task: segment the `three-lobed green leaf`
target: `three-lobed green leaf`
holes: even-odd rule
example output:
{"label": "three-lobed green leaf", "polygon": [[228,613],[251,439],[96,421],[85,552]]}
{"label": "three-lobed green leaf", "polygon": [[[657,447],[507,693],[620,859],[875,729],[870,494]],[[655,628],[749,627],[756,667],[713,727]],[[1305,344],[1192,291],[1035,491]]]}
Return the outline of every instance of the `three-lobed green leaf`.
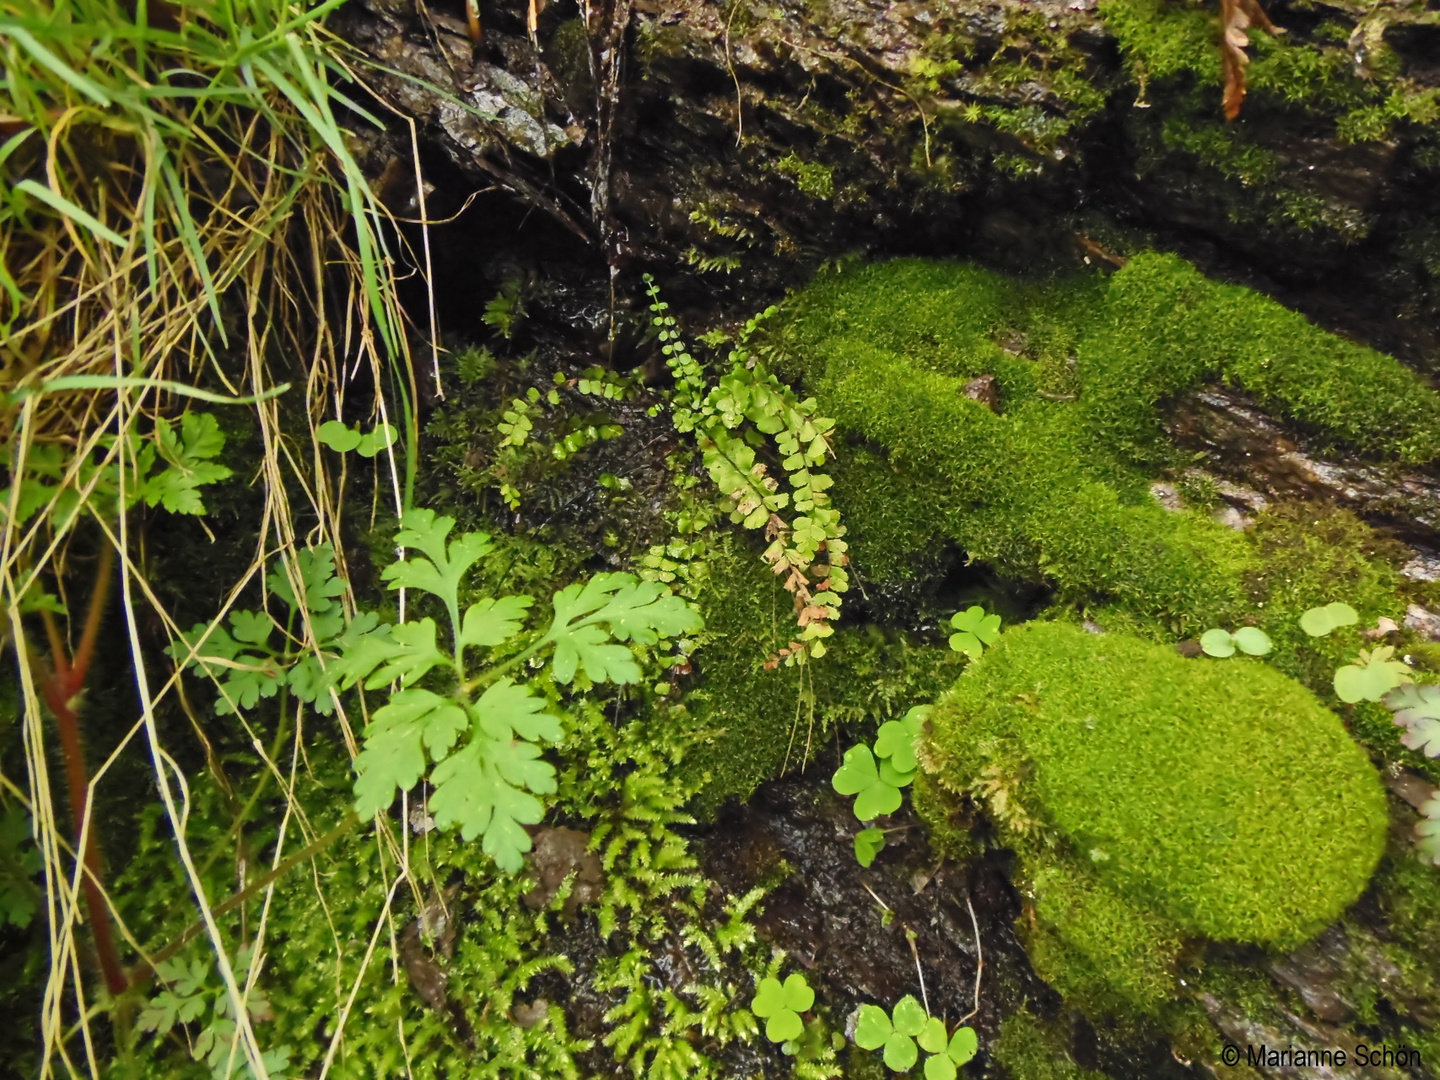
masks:
{"label": "three-lobed green leaf", "polygon": [[949,644],[952,650],[964,653],[972,659],[978,659],[986,646],[993,644],[1000,635],[1001,617],[997,614],[987,614],[981,605],[973,605],[965,610],[955,613],[950,620],[952,627],[956,632],[949,637]]}
{"label": "three-lobed green leaf", "polygon": [[789,976],[783,984],[772,976],[761,979],[750,1009],[756,1016],[767,1020],[766,1037],[770,1042],[783,1043],[798,1038],[805,1028],[799,1014],[808,1011],[814,1004],[814,992],[803,975],[796,973]]}
{"label": "three-lobed green leaf", "polygon": [[832,788],[842,795],[855,795],[854,813],[859,820],[868,821],[898,809],[903,799],[899,789],[913,781],[913,773],[900,773],[884,760],[877,764],[868,747],[861,744],[847,750],[840,767],[832,779]]}

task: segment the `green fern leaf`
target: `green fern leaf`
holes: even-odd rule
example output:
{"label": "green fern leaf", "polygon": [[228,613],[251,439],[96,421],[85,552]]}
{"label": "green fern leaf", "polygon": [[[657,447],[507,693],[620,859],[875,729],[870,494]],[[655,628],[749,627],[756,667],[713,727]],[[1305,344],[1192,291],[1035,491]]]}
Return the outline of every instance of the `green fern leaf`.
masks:
{"label": "green fern leaf", "polygon": [[374,713],[365,733],[365,746],[356,760],[356,810],[363,817],[370,817],[387,809],[394,800],[396,789],[407,791],[417,783],[426,770],[426,749],[435,760],[444,759],[459,737],[470,725],[470,719],[464,708],[455,702],[423,689],[411,689],[397,692],[387,704]]}
{"label": "green fern leaf", "polygon": [[556,790],[553,767],[539,759],[540,750],[531,743],[478,738],[436,766],[430,779],[435,788],[427,804],[440,829],[459,825],[462,837],[468,842],[482,835],[482,849],[505,871],[515,873],[523,866],[523,855],[532,845],[523,825],[539,823],[544,813],[543,803],[531,793],[548,794]]}
{"label": "green fern leaf", "polygon": [[388,567],[381,575],[393,590],[405,587],[418,588],[436,595],[445,603],[454,627],[459,630],[458,590],[462,576],[493,547],[490,537],[482,533],[466,533],[447,544],[446,540],[455,523],[453,518],[437,515],[430,509],[411,509],[404,514],[395,542],[402,548],[416,548],[429,558],[407,558]]}
{"label": "green fern leaf", "polygon": [[570,586],[554,595],[554,618],[544,637],[556,645],[553,667],[555,679],[568,685],[581,665],[592,682],[637,683],[641,672],[628,648],[611,643],[612,638],[651,645],[661,638],[694,631],[703,624],[681,599],[656,582],[642,582],[629,573],[600,573],[583,585]]}
{"label": "green fern leaf", "polygon": [[496,599],[486,598],[469,607],[465,612],[458,645],[465,646],[492,647],[501,644],[519,632],[533,602],[530,596],[516,595]]}
{"label": "green fern leaf", "polygon": [[390,627],[389,639],[386,645],[382,664],[365,682],[366,689],[375,689],[398,679],[403,686],[411,686],[435,666],[452,664],[448,657],[440,651],[436,643],[436,623],[428,617],[414,622],[407,622]]}

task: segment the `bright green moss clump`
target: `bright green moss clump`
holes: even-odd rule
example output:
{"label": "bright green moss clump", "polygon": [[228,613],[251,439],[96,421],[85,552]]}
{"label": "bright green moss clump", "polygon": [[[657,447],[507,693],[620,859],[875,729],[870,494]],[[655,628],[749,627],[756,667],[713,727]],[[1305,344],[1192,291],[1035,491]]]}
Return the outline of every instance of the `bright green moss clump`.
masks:
{"label": "bright green moss clump", "polygon": [[1166,987],[1154,968],[1176,954],[1180,939],[1197,937],[1289,949],[1307,939],[1338,917],[1365,887],[1383,850],[1387,817],[1384,793],[1375,770],[1338,719],[1299,684],[1257,660],[1187,660],[1171,649],[1122,634],[1093,635],[1063,623],[1031,623],[1012,629],[963,676],[936,708],[925,743],[925,765],[944,789],[984,805],[1006,842],[1018,849],[1041,927],[1053,937],[1050,969],[1064,985],[1074,965],[1136,1005],[1162,1001]]}
{"label": "bright green moss clump", "polygon": [[1177,257],[1152,253],[1135,257],[1113,277],[1085,332],[1077,355],[1085,409],[1095,428],[1129,451],[1144,453],[1158,438],[1154,404],[1202,383],[1223,380],[1241,385],[1266,407],[1288,415],[1327,440],[1366,452],[1416,461],[1432,461],[1440,450],[1440,400],[1418,376],[1388,356],[1316,328],[1302,316],[1246,288],[1213,283]]}
{"label": "bright green moss clump", "polygon": [[[775,351],[853,441],[835,465],[835,501],[845,515],[856,564],[872,580],[901,579],[925,572],[922,554],[947,539],[1011,577],[1052,582],[1065,603],[1108,605],[1157,627],[1185,633],[1250,618],[1255,610],[1243,577],[1254,562],[1249,541],[1201,514],[1167,512],[1148,493],[1155,468],[1185,464],[1163,440],[1157,415],[1166,401],[1205,382],[1234,381],[1326,440],[1382,456],[1428,461],[1440,453],[1440,397],[1394,359],[1334,337],[1251,290],[1212,283],[1172,255],[1138,255],[1109,279],[1095,275],[1044,286],[1018,283],[971,266],[906,260],[852,269],[821,280],[793,300]],[[999,412],[966,394],[972,379],[994,375]]]}

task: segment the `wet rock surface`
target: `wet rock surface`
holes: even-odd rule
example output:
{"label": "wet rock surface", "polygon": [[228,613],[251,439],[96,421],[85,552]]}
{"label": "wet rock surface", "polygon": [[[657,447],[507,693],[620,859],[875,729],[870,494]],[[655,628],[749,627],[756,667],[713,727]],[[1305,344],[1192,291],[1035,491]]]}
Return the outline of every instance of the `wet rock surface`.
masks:
{"label": "wet rock surface", "polygon": [[[802,280],[822,262],[856,249],[967,257],[1026,272],[1070,266],[1109,243],[1154,245],[1176,249],[1211,273],[1252,284],[1313,317],[1423,366],[1432,366],[1438,342],[1433,266],[1440,230],[1429,201],[1434,157],[1418,127],[1367,141],[1341,138],[1322,103],[1250,95],[1241,128],[1220,136],[1218,85],[1209,104],[1130,80],[1117,39],[1094,0],[1039,6],[1019,0],[959,0],[922,4],[782,2],[760,7],[691,0],[542,5],[534,36],[527,32],[524,5],[481,4],[486,36],[477,47],[467,38],[461,10],[359,0],[338,12],[335,29],[382,66],[366,77],[403,115],[414,118],[427,173],[448,175],[440,190],[497,186],[566,232],[597,271],[658,269],[691,300],[718,290],[757,298]],[[1332,19],[1355,30],[1345,47],[1362,73],[1382,49],[1416,89],[1430,73],[1431,18],[1411,3],[1363,12],[1275,2],[1269,7],[1292,43],[1334,49]],[[1185,148],[1207,139],[1242,139],[1250,165],[1226,165]],[[409,129],[400,124],[372,146],[375,171],[411,152]],[[457,228],[479,236],[493,226],[498,206],[491,203]],[[464,193],[456,190],[441,215],[459,208]]]}
{"label": "wet rock surface", "polygon": [[1432,468],[1420,471],[1389,463],[1370,463],[1344,458],[1312,446],[1304,436],[1284,427],[1240,391],[1217,387],[1190,394],[1172,408],[1166,427],[1177,445],[1204,455],[1205,465],[1245,489],[1220,492],[1240,510],[1258,511],[1266,500],[1321,502],[1348,508],[1401,539],[1432,549],[1440,546],[1440,475]]}

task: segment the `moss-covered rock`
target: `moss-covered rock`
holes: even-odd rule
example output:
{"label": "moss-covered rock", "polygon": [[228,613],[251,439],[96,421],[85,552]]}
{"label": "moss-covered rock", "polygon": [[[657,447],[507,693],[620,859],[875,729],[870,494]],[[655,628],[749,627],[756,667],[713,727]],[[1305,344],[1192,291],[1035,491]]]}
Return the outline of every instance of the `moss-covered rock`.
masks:
{"label": "moss-covered rock", "polygon": [[1170,649],[1121,634],[1095,635],[1062,623],[1030,623],[1008,630],[937,705],[923,743],[925,766],[947,793],[982,805],[1004,841],[1021,853],[1021,879],[1028,886],[1040,932],[1051,939],[1036,950],[1037,966],[1071,992],[1102,988],[1136,1006],[1154,1007],[1171,988],[1164,972],[1186,938],[1251,943],[1281,949],[1297,945],[1337,918],[1365,887],[1383,850],[1388,817],[1379,776],[1338,719],[1302,686],[1258,660],[1189,660]]}
{"label": "moss-covered rock", "polygon": [[957,653],[874,627],[841,629],[830,640],[827,655],[802,667],[767,666],[767,661],[791,638],[793,601],[758,555],[733,536],[717,539],[707,559],[705,579],[697,597],[709,642],[697,654],[699,681],[686,698],[701,735],[682,768],[702,789],[697,808],[708,815],[729,797],[747,798],[759,784],[787,768],[802,769],[836,726],[872,726],[900,716],[915,703],[932,699],[955,678],[964,661]]}
{"label": "moss-covered rock", "polygon": [[[1097,275],[1043,285],[1018,282],[968,265],[908,260],[852,268],[821,279],[789,303],[790,320],[774,343],[779,362],[806,383],[855,444],[837,462],[835,501],[846,517],[852,551],[862,575],[880,581],[923,573],[926,553],[947,539],[1013,578],[1050,581],[1066,603],[1107,606],[1176,633],[1253,619],[1257,608],[1245,579],[1256,563],[1251,541],[1201,514],[1166,510],[1149,493],[1156,471],[1184,463],[1162,437],[1158,418],[1165,402],[1189,388],[1220,380],[1239,383],[1271,408],[1333,444],[1392,457],[1431,461],[1440,451],[1440,397],[1395,359],[1330,335],[1254,291],[1210,282],[1177,257],[1139,256],[1107,280]],[[966,392],[979,376],[993,376],[999,399],[998,412]]]}

